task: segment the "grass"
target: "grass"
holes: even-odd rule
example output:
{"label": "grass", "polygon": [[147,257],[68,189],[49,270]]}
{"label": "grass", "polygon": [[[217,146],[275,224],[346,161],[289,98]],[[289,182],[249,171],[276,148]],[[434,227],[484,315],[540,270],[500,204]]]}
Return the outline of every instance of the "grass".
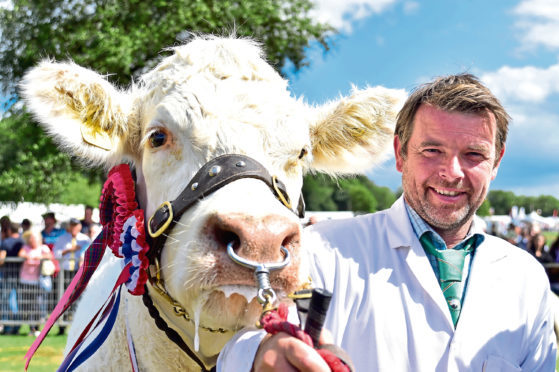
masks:
{"label": "grass", "polygon": [[[28,336],[29,331],[29,327],[25,325],[21,327],[19,335],[0,335],[0,372],[23,371],[25,366],[24,355],[35,339],[35,336]],[[62,361],[63,353],[67,338],[67,336],[57,336],[58,328],[55,326],[49,333],[35,354],[28,368],[28,372],[51,372],[56,370]]]}

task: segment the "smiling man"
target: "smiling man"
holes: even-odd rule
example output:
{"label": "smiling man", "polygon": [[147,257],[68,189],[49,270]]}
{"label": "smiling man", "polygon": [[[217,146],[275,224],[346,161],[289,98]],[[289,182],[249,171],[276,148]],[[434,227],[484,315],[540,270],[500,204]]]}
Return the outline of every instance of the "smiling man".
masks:
{"label": "smiling man", "polygon": [[[543,268],[532,256],[503,240],[486,234],[475,224],[474,215],[486,197],[490,183],[496,176],[504,152],[509,117],[497,98],[471,74],[461,74],[441,78],[420,87],[411,94],[399,114],[394,137],[396,167],[402,174],[403,196],[388,210],[351,219],[321,222],[310,228],[309,239],[320,239],[322,247],[311,253],[312,276],[315,287],[323,287],[334,293],[325,326],[333,333],[334,341],[349,353],[358,371],[554,371],[557,347],[553,330],[552,294]],[[253,366],[255,370],[326,370],[312,349],[293,338],[280,334],[264,338],[259,347]],[[245,334],[223,352],[223,362],[228,361],[233,350],[249,349],[253,340]]]}

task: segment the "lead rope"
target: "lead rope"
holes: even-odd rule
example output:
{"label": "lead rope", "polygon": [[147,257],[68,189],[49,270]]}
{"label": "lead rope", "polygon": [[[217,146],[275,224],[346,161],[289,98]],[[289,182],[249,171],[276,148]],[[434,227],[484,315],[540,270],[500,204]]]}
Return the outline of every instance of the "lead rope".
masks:
{"label": "lead rope", "polygon": [[[271,310],[263,313],[260,322],[260,326],[269,334],[274,335],[280,332],[284,332],[299,339],[309,346],[314,347],[311,337],[299,327],[287,321],[288,309],[286,303],[281,303],[277,309]],[[351,370],[341,359],[329,350],[318,348],[316,350],[326,362],[332,372],[350,372]]]}

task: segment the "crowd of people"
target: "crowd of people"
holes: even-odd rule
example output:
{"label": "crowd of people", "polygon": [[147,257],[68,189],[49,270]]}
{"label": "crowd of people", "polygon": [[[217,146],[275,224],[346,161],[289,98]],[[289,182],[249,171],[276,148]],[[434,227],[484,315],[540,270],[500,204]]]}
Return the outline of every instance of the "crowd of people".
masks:
{"label": "crowd of people", "polygon": [[[19,323],[29,322],[30,334],[39,335],[39,326],[54,307],[60,294],[55,291],[53,278],[63,271],[64,288],[67,287],[82,262],[84,253],[99,231],[100,225],[93,220],[93,207],[85,206],[84,219],[71,218],[66,221],[58,222],[54,212],[44,213],[42,226],[33,226],[29,219],[23,219],[20,224],[10,220],[9,216],[0,217],[0,326],[2,334],[18,334],[20,330]],[[65,330],[64,326],[59,326],[59,333],[63,334]]]}
{"label": "crowd of people", "polygon": [[543,234],[540,226],[536,224],[520,224],[510,223],[505,234],[500,234],[493,229],[490,234],[498,236],[517,246],[522,249],[527,251],[533,255],[541,264],[551,263],[559,263],[559,233],[555,238],[551,244],[547,244],[546,236]]}

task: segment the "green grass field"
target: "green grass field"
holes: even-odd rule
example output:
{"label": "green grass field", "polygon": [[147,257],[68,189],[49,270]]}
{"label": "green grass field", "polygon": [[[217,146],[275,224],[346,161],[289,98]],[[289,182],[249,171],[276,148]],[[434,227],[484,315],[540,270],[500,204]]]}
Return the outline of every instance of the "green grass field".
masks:
{"label": "green grass field", "polygon": [[[25,363],[23,358],[28,349],[36,337],[26,335],[30,332],[28,326],[22,326],[19,335],[0,335],[0,372],[11,372],[15,371],[20,372],[24,370]],[[56,370],[62,361],[62,357],[67,337],[65,336],[57,336],[58,329],[55,325],[34,356],[28,370],[30,372],[52,372]]]}

